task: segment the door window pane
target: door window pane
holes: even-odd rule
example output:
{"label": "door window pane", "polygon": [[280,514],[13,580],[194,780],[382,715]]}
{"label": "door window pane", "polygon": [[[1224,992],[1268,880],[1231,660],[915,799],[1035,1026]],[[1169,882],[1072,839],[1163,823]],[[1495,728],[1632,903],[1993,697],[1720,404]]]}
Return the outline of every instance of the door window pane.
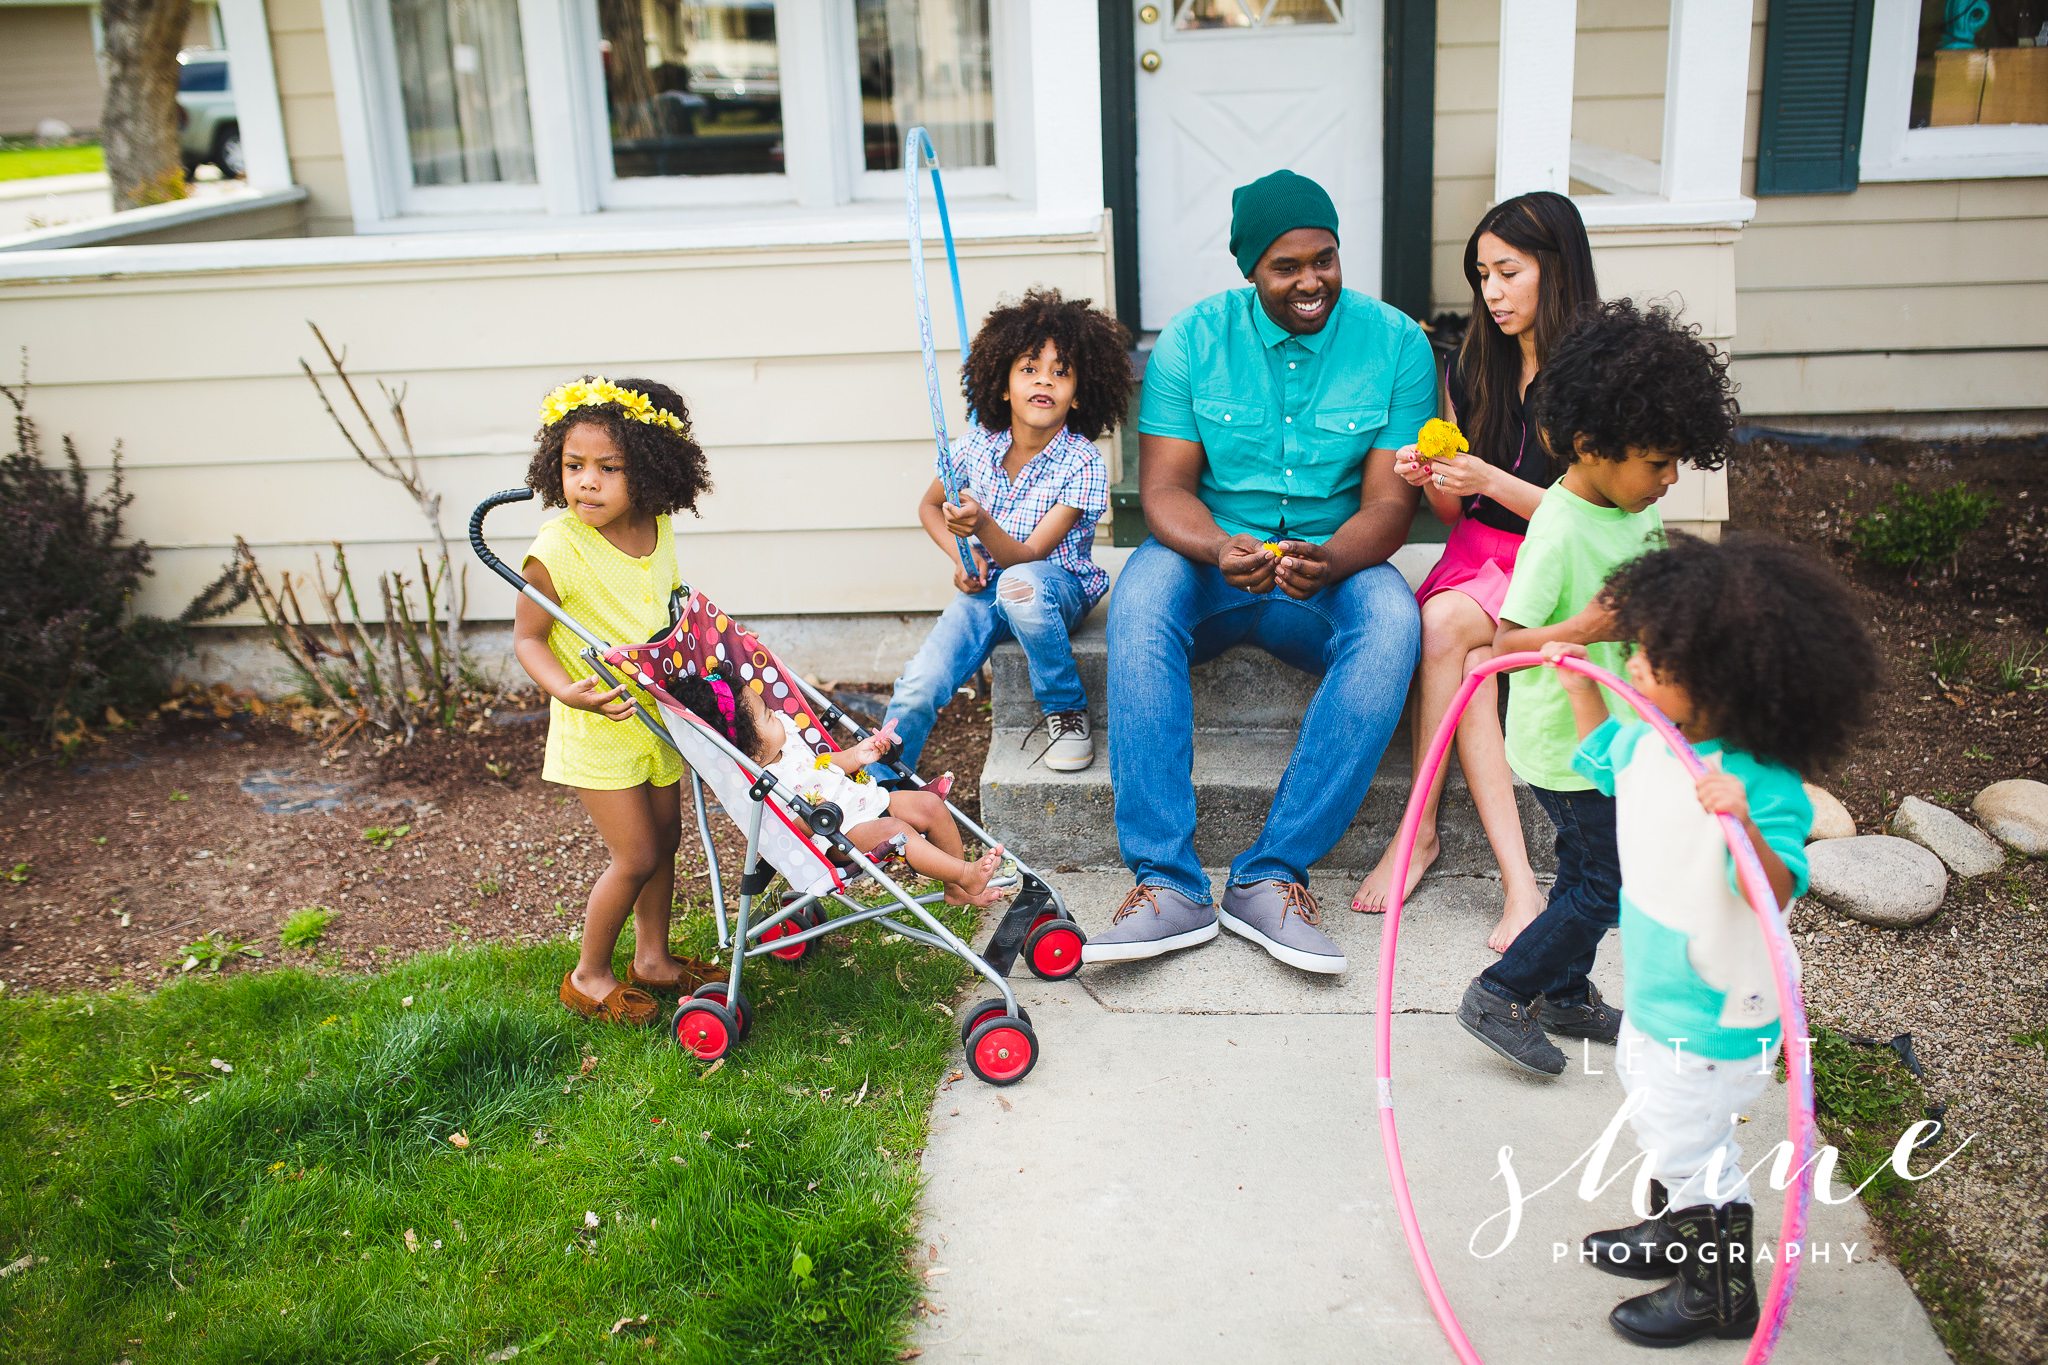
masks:
{"label": "door window pane", "polygon": [[1339,23],[1342,18],[1342,0],[1178,0],[1175,28],[1184,31],[1223,28],[1276,27]]}
{"label": "door window pane", "polygon": [[389,0],[414,184],[418,186],[475,183],[535,183],[536,177],[517,0]]}
{"label": "door window pane", "polygon": [[2048,0],[1921,0],[1918,53],[1909,123],[1913,128],[1975,125],[2048,124]]}
{"label": "door window pane", "polygon": [[901,169],[904,137],[911,127],[926,126],[943,168],[995,166],[994,108],[988,0],[856,0],[856,8],[865,167],[870,171]]}
{"label": "door window pane", "polygon": [[784,169],[778,50],[773,0],[730,0],[726,3],[694,3],[689,0],[598,0],[614,174],[619,178],[781,173]]}

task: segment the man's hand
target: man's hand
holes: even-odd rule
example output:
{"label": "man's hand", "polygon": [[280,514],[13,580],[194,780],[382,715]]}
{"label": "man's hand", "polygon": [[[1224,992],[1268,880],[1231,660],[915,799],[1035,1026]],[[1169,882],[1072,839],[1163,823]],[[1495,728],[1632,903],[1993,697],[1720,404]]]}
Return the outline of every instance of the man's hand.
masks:
{"label": "man's hand", "polygon": [[[1696,781],[1696,793],[1702,808],[1710,814],[1731,816],[1747,825],[1749,817],[1745,786],[1737,776],[1725,772],[1711,771]],[[1753,842],[1758,842],[1753,834]]]}
{"label": "man's hand", "polygon": [[958,505],[950,502],[942,504],[942,511],[948,531],[956,536],[965,537],[978,535],[986,513],[970,493],[963,490]]}
{"label": "man's hand", "polygon": [[1231,586],[1252,594],[1262,594],[1271,590],[1280,563],[1257,537],[1240,533],[1232,536],[1223,546],[1218,556],[1217,564],[1226,582]]}
{"label": "man's hand", "polygon": [[1302,600],[1312,595],[1323,586],[1330,568],[1323,546],[1301,541],[1289,540],[1280,542],[1281,557],[1276,568],[1276,577],[1283,591],[1296,600]]}
{"label": "man's hand", "polygon": [[615,721],[626,721],[634,716],[634,703],[622,695],[626,689],[623,683],[608,690],[600,690],[595,675],[589,675],[574,681],[558,697],[564,704],[576,709],[595,712]]}

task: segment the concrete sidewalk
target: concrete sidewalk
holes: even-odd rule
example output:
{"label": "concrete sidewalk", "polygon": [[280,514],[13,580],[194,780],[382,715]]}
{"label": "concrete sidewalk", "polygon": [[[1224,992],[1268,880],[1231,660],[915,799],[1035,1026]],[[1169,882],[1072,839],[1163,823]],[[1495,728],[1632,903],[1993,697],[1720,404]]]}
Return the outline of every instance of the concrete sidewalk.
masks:
{"label": "concrete sidewalk", "polygon": [[[1077,980],[1051,986],[1021,972],[1012,984],[1031,1013],[1044,1053],[1030,1078],[1001,1091],[966,1077],[939,1092],[925,1162],[930,1315],[916,1338],[927,1362],[1453,1361],[1420,1289],[1391,1200],[1374,1103],[1373,1010],[1381,920],[1345,909],[1355,881],[1315,885],[1351,969],[1332,981],[1298,974],[1227,934],[1211,945],[1151,963],[1085,970]],[[1575,1263],[1582,1234],[1632,1221],[1625,1179],[1589,1204],[1577,1199],[1577,1173],[1537,1196],[1594,1142],[1622,1099],[1605,1048],[1572,1048],[1573,1067],[1555,1082],[1522,1075],[1480,1048],[1450,1017],[1466,981],[1492,958],[1483,941],[1498,912],[1498,885],[1476,877],[1427,881],[1405,917],[1394,1029],[1396,1109],[1412,1191],[1438,1272],[1473,1344],[1486,1359],[1644,1360],[1603,1319],[1614,1303],[1649,1288]],[[1875,1256],[1860,1207],[1815,1204],[1810,1239],[1828,1244],[1828,1260],[1807,1266],[1777,1361],[1942,1362],[1949,1359],[1896,1268]],[[1058,883],[1085,929],[1105,928],[1129,881],[1114,874],[1067,874]],[[1743,1131],[1750,1164],[1785,1133],[1785,1091],[1774,1085]],[[1513,1243],[1498,1253],[1506,1195],[1496,1167],[1506,1146],[1527,1202]],[[1774,1248],[1781,1197],[1758,1180],[1759,1223]],[[1745,1342],[1696,1344],[1686,1359],[1739,1361]],[[1602,956],[1602,989],[1619,998],[1612,941]],[[1608,1169],[1636,1154],[1625,1131]]]}

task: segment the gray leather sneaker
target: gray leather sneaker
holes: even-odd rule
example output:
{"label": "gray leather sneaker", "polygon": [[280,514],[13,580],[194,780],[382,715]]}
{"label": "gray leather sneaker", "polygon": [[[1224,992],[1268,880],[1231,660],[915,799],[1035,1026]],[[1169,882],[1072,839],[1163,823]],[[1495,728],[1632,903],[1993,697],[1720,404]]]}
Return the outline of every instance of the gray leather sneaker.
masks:
{"label": "gray leather sneaker", "polygon": [[1220,921],[1225,928],[1260,945],[1276,959],[1306,971],[1333,974],[1346,970],[1346,957],[1319,928],[1319,907],[1313,895],[1301,884],[1272,879],[1241,886],[1227,886]]}
{"label": "gray leather sneaker", "polygon": [[1465,1030],[1505,1059],[1529,1072],[1555,1077],[1566,1069],[1566,1055],[1550,1041],[1536,1021],[1532,1008],[1504,998],[1490,991],[1476,977],[1467,987],[1456,1016]]}
{"label": "gray leather sneaker", "polygon": [[1170,887],[1141,885],[1134,888],[1117,911],[1108,930],[1089,938],[1082,948],[1083,964],[1139,960],[1198,945],[1217,937],[1218,930],[1215,907],[1196,902]]}

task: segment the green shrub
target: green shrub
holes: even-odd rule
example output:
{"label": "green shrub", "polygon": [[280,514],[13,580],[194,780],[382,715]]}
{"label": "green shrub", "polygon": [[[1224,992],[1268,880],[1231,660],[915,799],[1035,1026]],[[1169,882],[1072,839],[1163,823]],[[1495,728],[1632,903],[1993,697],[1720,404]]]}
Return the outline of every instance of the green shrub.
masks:
{"label": "green shrub", "polygon": [[110,485],[94,496],[76,445],[63,439],[64,467],[46,465],[40,434],[27,412],[27,382],[16,388],[0,386],[15,408],[16,447],[0,459],[0,628],[0,732],[42,741],[76,742],[86,724],[120,724],[122,711],[141,713],[166,695],[170,665],[189,651],[186,627],[238,605],[231,576],[225,574],[175,620],[131,615],[131,603],[149,570],[150,552],[146,544],[122,538],[122,514],[133,498],[124,488],[119,446],[113,451]]}
{"label": "green shrub", "polygon": [[280,931],[280,941],[284,947],[290,949],[309,950],[323,938],[327,929],[338,916],[337,911],[321,906],[303,908],[289,916]]}
{"label": "green shrub", "polygon": [[1903,481],[1893,486],[1894,505],[1880,504],[1871,514],[1856,518],[1850,531],[1859,555],[1882,565],[1911,572],[1944,564],[1952,570],[1964,536],[1981,526],[1998,504],[1991,496],[1972,492],[1963,484],[1954,484],[1926,500],[1911,491]]}

